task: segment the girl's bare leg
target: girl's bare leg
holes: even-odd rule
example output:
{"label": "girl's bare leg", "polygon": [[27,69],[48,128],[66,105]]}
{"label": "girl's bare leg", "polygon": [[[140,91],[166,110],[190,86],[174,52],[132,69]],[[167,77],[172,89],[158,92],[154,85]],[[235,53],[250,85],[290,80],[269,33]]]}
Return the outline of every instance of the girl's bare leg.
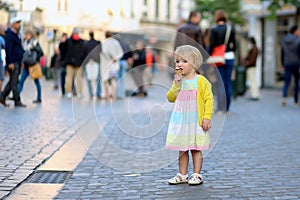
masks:
{"label": "girl's bare leg", "polygon": [[193,161],[194,173],[196,173],[200,174],[202,167],[203,159],[202,152],[198,150],[191,150]]}
{"label": "girl's bare leg", "polygon": [[188,170],[188,168],[189,156],[188,151],[180,151],[179,154],[179,160],[178,158],[179,164],[179,171],[182,175],[186,175]]}

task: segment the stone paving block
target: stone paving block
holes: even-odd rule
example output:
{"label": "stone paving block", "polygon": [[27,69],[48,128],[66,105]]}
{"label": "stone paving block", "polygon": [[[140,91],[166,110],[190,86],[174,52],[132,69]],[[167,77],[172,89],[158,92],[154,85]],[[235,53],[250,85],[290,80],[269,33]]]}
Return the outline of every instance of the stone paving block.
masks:
{"label": "stone paving block", "polygon": [[13,187],[5,186],[1,186],[0,184],[0,191],[10,191],[14,188]]}
{"label": "stone paving block", "polygon": [[7,196],[10,192],[11,191],[4,191],[0,190],[0,194],[2,198],[3,197]]}
{"label": "stone paving block", "polygon": [[12,188],[16,186],[16,184],[17,186],[19,182],[15,180],[10,180],[6,179],[1,183],[1,186],[13,187]]}
{"label": "stone paving block", "polygon": [[139,196],[132,196],[128,195],[130,196],[126,196],[122,197],[122,196],[117,197],[118,200],[128,200],[141,199],[141,197]]}
{"label": "stone paving block", "polygon": [[287,195],[283,195],[285,196],[281,196],[278,198],[283,200],[290,199],[299,199],[300,195],[296,196],[290,195],[291,196]]}

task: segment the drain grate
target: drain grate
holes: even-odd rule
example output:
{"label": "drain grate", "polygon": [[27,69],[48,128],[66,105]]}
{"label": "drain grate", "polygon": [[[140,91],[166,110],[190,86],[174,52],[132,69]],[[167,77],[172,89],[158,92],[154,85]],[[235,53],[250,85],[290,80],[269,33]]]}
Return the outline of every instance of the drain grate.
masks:
{"label": "drain grate", "polygon": [[73,172],[69,171],[46,171],[42,170],[40,171],[36,171],[28,178],[26,182],[29,183],[37,183],[54,184],[60,184],[64,183],[71,174]]}

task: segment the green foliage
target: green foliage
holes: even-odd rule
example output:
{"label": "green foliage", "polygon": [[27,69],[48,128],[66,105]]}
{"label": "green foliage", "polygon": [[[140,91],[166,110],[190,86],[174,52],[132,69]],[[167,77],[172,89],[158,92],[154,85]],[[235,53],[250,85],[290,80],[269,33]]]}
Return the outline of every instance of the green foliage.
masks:
{"label": "green foliage", "polygon": [[0,10],[10,11],[9,10],[10,5],[7,3],[1,0],[0,1]]}
{"label": "green foliage", "polygon": [[270,12],[270,16],[267,18],[272,19],[276,18],[276,11],[280,10],[284,5],[293,5],[297,7],[298,10],[300,7],[300,1],[296,0],[261,0],[261,2],[268,1],[266,2],[270,2],[270,4],[268,8],[268,9]]}
{"label": "green foliage", "polygon": [[236,24],[243,25],[246,21],[245,17],[244,19],[244,14],[241,10],[241,5],[240,0],[195,0],[196,6],[197,4],[197,8],[201,13],[203,18],[208,19],[212,25],[214,22],[214,15],[215,11],[219,9],[223,9],[228,15],[228,20],[234,24]]}

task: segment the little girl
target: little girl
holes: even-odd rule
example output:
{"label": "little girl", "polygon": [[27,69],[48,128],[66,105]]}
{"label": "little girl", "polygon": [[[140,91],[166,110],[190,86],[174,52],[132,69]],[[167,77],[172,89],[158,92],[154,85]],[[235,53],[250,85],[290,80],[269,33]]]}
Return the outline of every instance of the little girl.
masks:
{"label": "little girl", "polygon": [[[167,96],[169,102],[175,102],[174,108],[171,117],[166,142],[166,149],[179,150],[179,173],[173,178],[168,180],[168,184],[174,184],[187,183],[190,185],[199,185],[203,183],[203,179],[200,174],[203,160],[201,150],[208,150],[210,146],[210,137],[207,132],[211,127],[211,120],[213,113],[213,96],[210,83],[206,78],[196,73],[196,69],[202,65],[203,59],[199,50],[192,46],[188,45],[178,46],[175,52],[176,71],[183,72],[181,73],[176,73],[174,77],[174,81],[170,90],[168,91]],[[189,150],[191,151],[193,162],[194,172],[189,179],[188,174]]]}

